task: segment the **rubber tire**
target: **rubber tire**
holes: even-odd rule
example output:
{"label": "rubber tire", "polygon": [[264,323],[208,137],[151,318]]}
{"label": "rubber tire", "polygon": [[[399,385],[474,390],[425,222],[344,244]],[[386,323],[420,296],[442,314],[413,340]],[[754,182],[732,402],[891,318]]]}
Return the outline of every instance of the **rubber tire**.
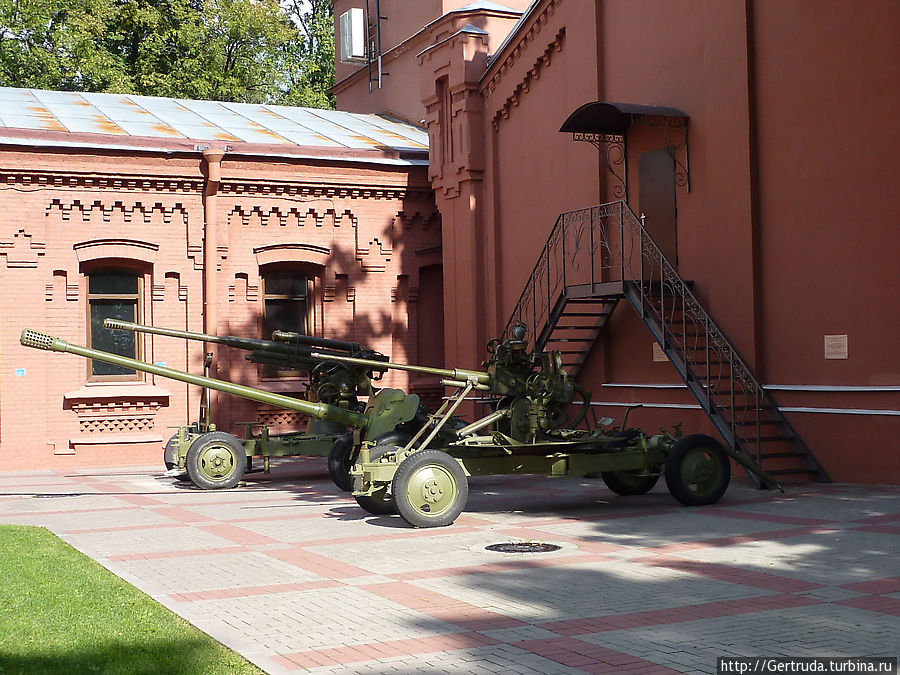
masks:
{"label": "rubber tire", "polygon": [[[445,452],[438,450],[430,449],[416,452],[407,457],[398,467],[393,478],[392,487],[393,498],[400,515],[409,523],[415,527],[441,527],[451,525],[464,509],[468,494],[467,479],[463,470],[457,461]],[[444,481],[452,481],[451,489],[455,492],[446,503],[438,502],[439,510],[434,513],[430,512],[430,499],[423,494],[421,499],[410,501],[410,491],[424,493],[428,488],[428,481],[423,472],[438,472],[438,478]]]}
{"label": "rubber tire", "polygon": [[[397,511],[392,495],[388,494],[387,485],[384,488],[370,495],[354,496],[359,506],[373,515],[395,515]],[[413,437],[406,432],[394,430],[381,435],[376,439],[375,444],[370,451],[370,459],[375,460],[379,458],[390,448],[402,448]]]}
{"label": "rubber tire", "polygon": [[714,438],[700,433],[681,438],[669,451],[665,465],[665,474],[667,487],[672,496],[686,506],[699,506],[712,504],[718,501],[726,491],[730,481],[731,467],[730,459],[721,444]]}
{"label": "rubber tire", "polygon": [[177,467],[176,461],[177,461],[178,432],[169,438],[164,447],[164,464],[168,472]]}
{"label": "rubber tire", "polygon": [[[186,459],[186,466],[188,474],[195,485],[203,489],[229,489],[235,487],[242,479],[246,471],[248,460],[242,444],[232,435],[224,432],[216,431],[203,434],[192,442],[187,452]],[[209,451],[217,448],[225,451],[225,472],[218,473],[212,468],[204,465],[213,458]],[[216,458],[223,459],[220,453]]]}
{"label": "rubber tire", "polygon": [[397,512],[393,497],[388,494],[387,487],[370,495],[355,496],[355,499],[359,506],[369,513],[375,515],[395,515]]}
{"label": "rubber tire", "polygon": [[626,471],[613,471],[609,472],[602,472],[601,477],[608,488],[613,492],[622,496],[632,496],[645,494],[651,490],[657,483],[660,475],[659,473],[649,476],[636,475],[634,472]]}
{"label": "rubber tire", "polygon": [[346,493],[352,491],[352,481],[348,471],[356,459],[353,444],[353,432],[347,432],[337,437],[334,441],[328,456],[328,469],[331,479],[338,488]]}

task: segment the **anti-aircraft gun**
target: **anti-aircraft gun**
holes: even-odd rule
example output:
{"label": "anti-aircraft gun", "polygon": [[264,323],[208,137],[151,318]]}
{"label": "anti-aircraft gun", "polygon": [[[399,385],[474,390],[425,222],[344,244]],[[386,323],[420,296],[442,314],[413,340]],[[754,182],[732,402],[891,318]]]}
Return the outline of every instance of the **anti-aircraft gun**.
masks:
{"label": "anti-aircraft gun", "polygon": [[[249,362],[308,372],[307,400],[324,403],[351,411],[362,412],[366,405],[359,399],[374,394],[372,382],[379,379],[387,369],[379,366],[364,366],[324,361],[310,357],[313,348],[331,356],[352,356],[375,362],[386,362],[388,357],[353,342],[276,331],[277,340],[264,340],[230,336],[218,336],[189,331],[144,325],[110,318],[104,321],[104,328],[151,334],[215,344],[246,351],[245,357]],[[241,439],[232,436],[233,441],[243,446],[247,456],[247,470],[251,470],[253,457],[263,457],[264,469],[268,473],[270,457],[299,456],[343,455],[353,435],[345,425],[331,419],[312,419],[304,433],[271,433],[267,426],[257,423],[246,423],[245,437]],[[195,442],[206,442],[209,433],[216,433],[220,443],[226,434],[207,422],[199,421],[179,428],[164,445],[164,462],[171,475],[187,476],[200,487],[208,489],[233,487],[240,479],[230,464],[193,464],[188,462],[189,450]],[[334,481],[345,490],[351,489],[346,471],[338,471],[336,460],[330,460],[329,465]]]}
{"label": "anti-aircraft gun", "polygon": [[[465,507],[468,491],[467,476],[509,473],[580,476],[600,475],[611,490],[622,495],[639,495],[651,490],[663,472],[671,495],[686,505],[703,505],[718,502],[730,480],[730,457],[759,476],[769,487],[780,487],[751,460],[725,448],[713,438],[699,434],[684,437],[662,433],[649,437],[636,429],[606,430],[612,420],[605,418],[599,425],[586,420],[591,396],[569,380],[556,353],[528,353],[524,326],[519,326],[506,341],[491,341],[485,371],[434,368],[369,360],[314,351],[310,355],[313,359],[431,374],[444,378],[441,383],[456,390],[434,414],[414,432],[402,428],[416,417],[419,397],[387,388],[374,393],[362,414],[322,403],[314,403],[186,373],[74,345],[27,329],[20,340],[23,345],[81,355],[298,411],[318,419],[328,419],[355,429],[345,459],[355,498],[361,507],[373,514],[399,513],[408,523],[420,527],[451,525]],[[226,462],[237,464],[244,454],[221,439],[214,450],[191,446],[187,464]],[[491,396],[495,410],[466,425],[454,413],[473,390]],[[568,414],[577,394],[582,407],[570,420]]]}
{"label": "anti-aircraft gun", "polygon": [[[509,339],[488,342],[489,359],[482,364],[487,370],[442,369],[391,363],[387,367],[443,377],[442,384],[456,389],[435,416],[403,445],[390,437],[362,444],[350,470],[355,498],[366,508],[377,505],[381,513],[397,512],[414,526],[429,527],[451,524],[461,512],[467,499],[467,476],[514,473],[602,477],[608,488],[620,495],[641,495],[652,489],[664,472],[669,493],[685,505],[706,505],[720,500],[730,481],[730,457],[761,478],[767,487],[781,488],[749,458],[724,447],[710,436],[662,433],[649,437],[637,429],[606,430],[614,420],[588,421],[592,395],[568,379],[558,352],[528,352],[524,327],[515,326]],[[496,409],[476,421],[462,425],[453,414],[473,390],[493,399]],[[314,353],[313,357],[367,365],[358,359]]]}

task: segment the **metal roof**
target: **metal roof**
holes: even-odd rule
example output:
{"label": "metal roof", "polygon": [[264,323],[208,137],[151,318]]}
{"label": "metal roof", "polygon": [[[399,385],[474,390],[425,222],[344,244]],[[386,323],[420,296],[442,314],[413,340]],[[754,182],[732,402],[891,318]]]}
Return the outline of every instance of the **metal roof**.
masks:
{"label": "metal roof", "polygon": [[340,149],[377,149],[399,151],[424,151],[429,147],[426,130],[384,116],[307,108],[153,97],[123,94],[48,91],[44,90],[0,87],[0,128],[99,134],[123,137],[178,139]]}

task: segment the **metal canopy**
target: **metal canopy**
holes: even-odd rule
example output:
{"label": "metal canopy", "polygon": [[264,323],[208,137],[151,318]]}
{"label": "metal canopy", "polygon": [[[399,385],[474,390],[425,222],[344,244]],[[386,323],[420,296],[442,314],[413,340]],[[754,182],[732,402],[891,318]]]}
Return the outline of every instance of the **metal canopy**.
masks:
{"label": "metal canopy", "polygon": [[651,116],[681,118],[688,119],[688,115],[679,109],[665,106],[656,106],[637,104],[596,101],[584,104],[571,113],[561,127],[559,132],[570,133],[581,133],[623,136],[637,116]]}

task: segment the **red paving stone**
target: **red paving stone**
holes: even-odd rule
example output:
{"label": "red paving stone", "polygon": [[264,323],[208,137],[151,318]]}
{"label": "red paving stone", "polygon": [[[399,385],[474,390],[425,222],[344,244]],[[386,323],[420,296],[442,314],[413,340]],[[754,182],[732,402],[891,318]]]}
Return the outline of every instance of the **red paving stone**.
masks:
{"label": "red paving stone", "polygon": [[234,525],[230,524],[205,525],[197,526],[199,530],[215,535],[219,537],[245,546],[271,544],[281,544],[279,541]]}
{"label": "red paving stone", "polygon": [[879,594],[900,593],[900,576],[889,577],[842,585],[841,588],[869,594]]}
{"label": "red paving stone", "polygon": [[656,558],[640,561],[645,564],[654,566],[663,567],[728,582],[776,592],[799,592],[821,587],[823,585],[773,574],[763,573],[722,564],[709,563],[672,558]]}
{"label": "red paving stone", "polygon": [[785,594],[694,605],[682,606],[677,608],[622,614],[613,614],[587,619],[546,623],[540,624],[542,628],[567,636],[581,635],[653,625],[660,625],[702,619],[716,618],[820,604],[817,600],[801,596]]}
{"label": "red paving stone", "polygon": [[837,603],[846,606],[889,615],[900,617],[900,599],[884,596],[874,595],[842,600]]}

